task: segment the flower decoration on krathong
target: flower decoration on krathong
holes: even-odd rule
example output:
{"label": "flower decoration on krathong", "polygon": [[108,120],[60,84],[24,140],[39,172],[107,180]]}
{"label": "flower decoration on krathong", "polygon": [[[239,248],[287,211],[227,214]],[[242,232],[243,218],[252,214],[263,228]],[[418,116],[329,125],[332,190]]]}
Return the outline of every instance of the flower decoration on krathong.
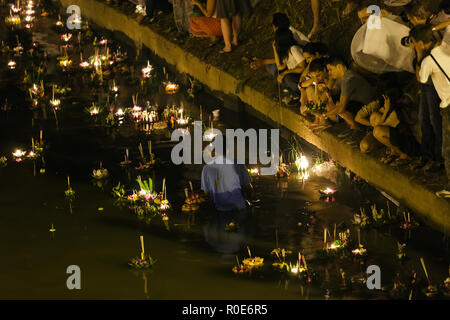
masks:
{"label": "flower decoration on krathong", "polygon": [[250,247],[247,247],[249,255],[249,258],[244,259],[243,262],[244,265],[251,268],[257,268],[262,266],[264,262],[264,258],[258,257],[257,256],[253,257],[251,256],[251,252],[249,248]]}
{"label": "flower decoration on krathong", "polygon": [[100,161],[100,168],[98,169],[94,169],[92,175],[93,178],[99,180],[106,179],[108,177],[109,173],[107,169],[102,167],[102,163]]}
{"label": "flower decoration on krathong", "polygon": [[276,178],[285,178],[289,176],[290,174],[287,164],[283,163],[280,162],[280,164],[277,168]]}
{"label": "flower decoration on krathong", "polygon": [[251,168],[247,169],[250,176],[258,176],[260,175],[259,168]]}
{"label": "flower decoration on krathong", "polygon": [[0,158],[0,168],[5,167],[7,164],[7,158],[3,156],[1,157]]}
{"label": "flower decoration on krathong", "polygon": [[146,254],[143,259],[140,257],[136,257],[130,260],[128,263],[129,266],[139,269],[144,269],[152,267],[153,265],[157,260],[152,258],[150,255]]}
{"label": "flower decoration on krathong", "polygon": [[179,85],[171,82],[170,81],[166,83],[165,84],[165,90],[167,94],[174,94],[178,91],[179,87]]}
{"label": "flower decoration on krathong", "polygon": [[56,110],[58,110],[61,102],[59,99],[53,99],[51,100],[50,101],[50,105]]}
{"label": "flower decoration on krathong", "polygon": [[65,33],[67,34],[62,34],[61,36],[61,40],[65,42],[67,42],[71,40],[73,35],[70,33]]}
{"label": "flower decoration on krathong", "polygon": [[352,221],[353,224],[362,227],[360,228],[364,228],[367,227],[370,223],[369,217],[365,214],[365,212],[364,208],[360,208],[360,214],[355,213],[353,218]]}
{"label": "flower decoration on krathong", "polygon": [[25,17],[25,21],[28,22],[32,22],[34,19],[34,17],[29,15]]}
{"label": "flower decoration on krathong", "polygon": [[59,66],[63,68],[63,69],[66,68],[70,67],[72,65],[72,61],[69,57],[68,55],[64,55],[57,58],[59,62]]}
{"label": "flower decoration on krathong", "polygon": [[11,13],[11,15],[5,18],[5,23],[8,25],[12,26],[16,26],[20,24],[21,23],[21,19],[19,15],[16,14],[12,15]]}
{"label": "flower decoration on krathong", "polygon": [[320,193],[320,197],[322,200],[323,198],[325,202],[330,202],[330,201],[334,202],[335,200],[336,199],[332,196],[336,193],[336,190],[328,187],[325,189],[319,189],[318,192]]}
{"label": "flower decoration on krathong", "polygon": [[148,60],[147,62],[147,66],[145,67],[141,70],[142,74],[142,77],[145,78],[150,78],[151,76],[151,74],[153,70],[152,64],[151,66]]}
{"label": "flower decoration on krathong", "polygon": [[190,118],[185,116],[183,118],[183,109],[180,109],[179,112],[180,116],[178,117],[177,117],[176,121],[179,126],[185,126],[189,124],[189,122]]}
{"label": "flower decoration on krathong", "polygon": [[140,236],[141,252],[139,256],[134,258],[130,260],[128,264],[133,267],[136,268],[140,269],[152,267],[153,265],[156,261],[156,259],[154,259],[147,253],[145,253],[143,236]]}
{"label": "flower decoration on krathong", "polygon": [[32,150],[30,150],[27,155],[27,158],[33,160],[37,159],[40,155],[40,154]]}
{"label": "flower decoration on krathong", "polygon": [[72,189],[70,183],[70,179],[68,175],[67,180],[67,182],[68,188],[69,189],[65,190],[65,197],[69,200],[73,200],[74,197],[75,199],[75,194],[76,194],[74,190]]}
{"label": "flower decoration on krathong", "polygon": [[19,162],[23,160],[23,158],[26,154],[26,151],[24,151],[20,149],[16,149],[12,154],[13,157],[15,161]]}
{"label": "flower decoration on krathong", "polygon": [[103,110],[103,108],[99,106],[97,106],[93,101],[90,107],[86,107],[85,110],[88,113],[92,116],[96,116],[100,114]]}
{"label": "flower decoration on krathong", "polygon": [[366,249],[361,245],[359,245],[359,248],[352,250],[352,253],[356,256],[365,256],[367,253],[367,249]]}
{"label": "flower decoration on krathong", "polygon": [[8,63],[8,68],[12,70],[14,70],[16,67],[16,62],[14,60],[10,60]]}
{"label": "flower decoration on krathong", "polygon": [[400,222],[400,228],[406,230],[410,230],[415,228],[419,226],[419,223],[412,217],[411,216],[409,211],[406,217],[406,214],[404,210],[403,213],[404,221]]}

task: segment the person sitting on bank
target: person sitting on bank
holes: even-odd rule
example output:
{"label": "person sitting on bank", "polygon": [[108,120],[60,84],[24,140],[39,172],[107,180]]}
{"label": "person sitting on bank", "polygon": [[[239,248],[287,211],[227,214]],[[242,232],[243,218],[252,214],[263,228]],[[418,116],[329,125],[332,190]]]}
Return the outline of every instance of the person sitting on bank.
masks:
{"label": "person sitting on bank", "polygon": [[[278,12],[273,14],[272,21],[272,26],[275,33],[280,29],[289,29],[292,33],[293,37],[295,41],[298,46],[302,47],[309,43],[309,39],[302,33],[290,25],[290,21],[287,15],[283,13]],[[255,70],[263,66],[266,66],[266,70],[273,75],[275,75],[277,71],[277,66],[274,58],[264,59],[253,57],[253,61],[250,63],[250,67]],[[296,93],[293,97],[287,104],[293,105],[298,102],[297,98],[300,94]],[[297,92],[297,89],[292,91]]]}
{"label": "person sitting on bank", "polygon": [[320,58],[312,61],[309,66],[309,73],[310,79],[306,80],[312,84],[302,89],[306,97],[306,102],[302,114],[305,115],[309,113],[315,115],[315,122],[309,127],[314,130],[323,130],[328,125],[327,120],[324,116],[325,113],[335,108],[335,105],[328,86],[329,81],[326,67],[327,59],[325,58]]}
{"label": "person sitting on bank", "polygon": [[190,33],[196,37],[205,37],[210,38],[212,43],[216,42],[218,37],[222,37],[222,32],[220,19],[214,17],[215,14],[216,0],[207,0],[206,3],[195,0],[191,0],[191,3],[195,6],[199,8],[203,15],[204,16],[198,17],[191,17],[190,22]]}
{"label": "person sitting on bank", "polygon": [[[311,95],[313,89],[312,87],[314,82],[312,78],[310,69],[311,63],[317,59],[324,58],[328,58],[328,49],[326,45],[322,43],[316,42],[311,42],[303,47],[303,55],[307,64],[305,69],[301,76],[299,81],[298,88],[301,94],[300,99],[300,113],[305,116],[307,115],[306,104],[308,101],[308,94]],[[307,91],[311,91],[308,93]]]}
{"label": "person sitting on bank", "polygon": [[336,107],[326,113],[326,117],[333,121],[337,121],[337,116],[341,117],[349,125],[351,129],[357,129],[357,126],[354,120],[354,115],[359,111],[362,106],[367,104],[373,100],[375,93],[375,91],[368,81],[360,75],[347,67],[347,64],[338,58],[332,58],[327,64],[328,75],[330,80],[328,84],[328,88],[331,89],[336,85],[339,89],[340,95],[339,100],[335,103]]}
{"label": "person sitting on bank", "polygon": [[275,40],[272,45],[274,58],[272,59],[262,59],[254,58],[254,60],[250,66],[253,69],[257,69],[266,64],[266,69],[272,76],[276,78],[278,82],[288,88],[291,94],[291,99],[288,103],[289,105],[293,105],[297,104],[300,98],[300,92],[298,88],[298,83],[301,75],[305,69],[306,63],[301,47],[296,42],[291,31],[287,28],[278,28],[275,32]]}
{"label": "person sitting on bank", "polygon": [[374,150],[381,144],[389,148],[388,154],[381,159],[381,162],[387,164],[392,163],[393,166],[405,165],[411,161],[411,156],[415,156],[419,154],[420,147],[412,133],[407,120],[404,115],[407,108],[404,104],[408,101],[406,96],[402,96],[398,89],[391,89],[368,104],[362,107],[355,117],[355,121],[367,127],[373,127],[373,131],[367,134],[360,142],[360,150],[364,153],[368,153]]}

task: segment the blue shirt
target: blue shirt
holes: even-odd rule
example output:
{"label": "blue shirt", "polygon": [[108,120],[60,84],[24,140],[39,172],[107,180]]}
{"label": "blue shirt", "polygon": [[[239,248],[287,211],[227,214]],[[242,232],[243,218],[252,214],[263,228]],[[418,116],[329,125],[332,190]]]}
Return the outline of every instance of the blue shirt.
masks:
{"label": "blue shirt", "polygon": [[242,186],[248,185],[252,182],[245,166],[237,164],[219,164],[223,161],[218,161],[219,163],[213,163],[205,165],[202,171],[201,185],[201,189],[206,192],[209,192],[217,210],[222,211],[227,211],[244,209],[247,206],[241,190]]}

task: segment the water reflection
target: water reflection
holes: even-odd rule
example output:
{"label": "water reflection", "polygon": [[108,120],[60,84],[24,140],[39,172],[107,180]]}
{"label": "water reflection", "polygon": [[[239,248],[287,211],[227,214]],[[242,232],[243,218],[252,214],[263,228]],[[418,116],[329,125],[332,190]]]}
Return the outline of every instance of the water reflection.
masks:
{"label": "water reflection", "polygon": [[[244,245],[246,239],[247,225],[249,218],[248,210],[244,209],[245,210],[227,212],[217,211],[212,212],[204,226],[203,229],[205,241],[218,253],[231,254],[238,253]],[[236,226],[235,230],[226,231],[226,226],[234,222]]]}

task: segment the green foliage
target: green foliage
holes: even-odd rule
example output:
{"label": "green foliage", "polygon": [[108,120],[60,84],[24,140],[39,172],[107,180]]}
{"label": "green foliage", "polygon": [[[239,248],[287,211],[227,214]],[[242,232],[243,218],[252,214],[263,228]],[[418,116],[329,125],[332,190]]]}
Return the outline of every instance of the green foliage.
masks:
{"label": "green foliage", "polygon": [[115,198],[120,198],[124,197],[125,193],[124,186],[119,182],[117,186],[112,188],[112,193]]}
{"label": "green foliage", "polygon": [[153,183],[151,178],[148,178],[147,182],[146,180],[142,181],[140,177],[135,181],[137,181],[141,188],[141,190],[144,190],[149,192],[153,192]]}

